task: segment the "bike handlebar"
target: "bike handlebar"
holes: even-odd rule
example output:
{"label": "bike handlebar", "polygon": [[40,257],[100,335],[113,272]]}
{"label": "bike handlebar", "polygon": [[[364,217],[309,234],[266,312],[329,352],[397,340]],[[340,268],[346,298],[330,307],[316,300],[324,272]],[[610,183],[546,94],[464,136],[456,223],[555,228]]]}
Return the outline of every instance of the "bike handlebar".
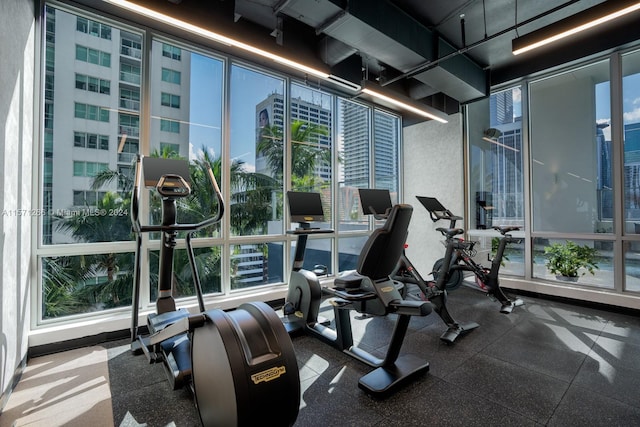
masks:
{"label": "bike handlebar", "polygon": [[214,190],[216,196],[218,209],[215,216],[194,224],[153,225],[141,225],[139,218],[139,206],[142,190],[141,186],[142,178],[142,156],[138,155],[136,162],[136,174],[132,193],[131,208],[131,218],[134,231],[138,233],[145,232],[163,232],[186,231],[195,231],[216,223],[220,221],[224,213],[224,201],[216,179],[209,163],[204,161],[206,168],[210,183]]}

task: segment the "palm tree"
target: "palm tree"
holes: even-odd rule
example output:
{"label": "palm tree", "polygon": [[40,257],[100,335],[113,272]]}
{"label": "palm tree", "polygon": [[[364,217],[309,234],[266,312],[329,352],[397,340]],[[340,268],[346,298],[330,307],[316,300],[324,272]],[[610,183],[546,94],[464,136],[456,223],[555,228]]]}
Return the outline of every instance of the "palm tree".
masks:
{"label": "palm tree", "polygon": [[[82,311],[93,304],[109,307],[130,303],[133,268],[133,258],[130,253],[108,253],[52,259],[45,285],[50,315],[70,314],[76,310]],[[57,218],[57,230],[69,234],[77,241],[90,243],[97,242],[128,241],[132,238],[129,214],[133,177],[114,171],[103,171],[94,177],[91,188],[98,189],[116,180],[124,191],[120,194],[108,192],[98,201],[95,209],[87,207],[82,215]],[[266,225],[272,217],[272,195],[274,188],[281,192],[282,186],[273,177],[246,171],[242,161],[236,160],[231,164],[230,173],[231,192],[235,200],[243,203],[231,203],[226,210],[231,216],[232,231],[238,235],[266,232]],[[220,157],[214,159],[203,146],[200,157],[190,164],[191,196],[179,200],[180,223],[197,223],[213,215],[217,209],[215,197],[206,170],[206,164],[210,165],[219,183],[222,175],[222,161]],[[220,247],[196,249],[196,262],[205,292],[220,291]],[[194,295],[193,282],[186,251],[180,250],[175,252],[174,263],[176,267],[174,278],[175,288],[180,295]],[[160,205],[158,197],[152,197],[150,202],[153,221],[160,221]],[[162,151],[153,151],[152,156],[167,158],[179,158],[175,152],[165,147]],[[199,234],[210,236],[219,232],[219,225],[213,225]],[[84,285],[102,276],[104,280],[90,286]],[[151,286],[158,282],[152,269]],[[100,214],[120,211],[125,215],[114,215]],[[71,263],[75,264],[73,268],[67,267]]]}
{"label": "palm tree", "polygon": [[76,274],[78,270],[70,267],[73,257],[56,257],[52,258],[43,258],[42,262],[43,278],[43,317],[48,318],[82,312],[86,310],[90,304],[86,301],[79,297],[76,291],[77,285],[77,279]]}
{"label": "palm tree", "polygon": [[[291,161],[292,179],[292,187],[297,190],[313,190],[317,184],[316,165],[321,164],[331,164],[331,147],[320,146],[320,138],[329,134],[327,127],[323,125],[296,120],[291,123],[291,147],[292,157]],[[266,157],[268,165],[274,177],[282,179],[284,164],[283,131],[281,127],[274,125],[263,127],[256,151]]]}
{"label": "palm tree", "polygon": [[[127,241],[132,239],[130,219],[128,215],[130,200],[112,192],[107,192],[102,199],[97,200],[97,208],[75,211],[74,215],[67,217],[56,218],[56,227],[58,231],[68,233],[77,241],[91,243],[98,242]],[[83,279],[77,282],[83,283],[89,279],[102,276],[106,276],[106,281],[91,290],[96,299],[96,303],[103,303],[116,306],[120,305],[122,300],[128,300],[130,292],[130,285],[125,288],[122,278],[119,274],[122,264],[122,258],[124,254],[108,253],[107,254],[79,255],[80,264],[77,271]],[[81,293],[83,287],[81,286],[76,289]]]}

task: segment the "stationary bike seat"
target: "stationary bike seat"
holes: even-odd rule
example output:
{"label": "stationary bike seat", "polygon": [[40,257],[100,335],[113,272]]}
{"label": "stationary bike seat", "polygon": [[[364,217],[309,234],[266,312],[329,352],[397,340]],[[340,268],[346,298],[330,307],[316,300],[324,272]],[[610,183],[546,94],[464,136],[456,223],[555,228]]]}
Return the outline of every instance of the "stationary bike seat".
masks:
{"label": "stationary bike seat", "polygon": [[519,226],[493,226],[492,228],[497,231],[498,231],[503,235],[512,231],[516,231],[521,229],[520,228]]}
{"label": "stationary bike seat", "polygon": [[464,233],[464,229],[460,228],[446,228],[440,227],[435,230],[441,232],[441,234],[447,237],[447,238],[451,238],[457,235],[462,234]]}

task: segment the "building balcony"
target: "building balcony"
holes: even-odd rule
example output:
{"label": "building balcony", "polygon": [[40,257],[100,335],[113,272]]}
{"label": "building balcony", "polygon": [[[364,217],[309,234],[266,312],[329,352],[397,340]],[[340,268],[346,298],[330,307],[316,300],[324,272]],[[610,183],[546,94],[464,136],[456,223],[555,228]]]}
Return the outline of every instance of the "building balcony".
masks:
{"label": "building balcony", "polygon": [[120,81],[132,84],[139,86],[141,83],[141,76],[138,74],[123,72],[121,70],[120,75]]}
{"label": "building balcony", "polygon": [[121,46],[120,52],[121,54],[131,58],[135,58],[136,59],[141,60],[142,56],[142,54],[141,49],[138,49],[127,46]]}
{"label": "building balcony", "polygon": [[129,126],[121,126],[123,125],[119,126],[119,135],[126,135],[129,137],[139,137],[140,134],[139,127]]}
{"label": "building balcony", "polygon": [[128,99],[122,99],[122,97],[119,101],[119,108],[124,109],[130,110],[138,112],[140,111],[140,101]]}
{"label": "building balcony", "polygon": [[137,154],[135,153],[118,153],[118,162],[121,163],[131,164],[136,158]]}

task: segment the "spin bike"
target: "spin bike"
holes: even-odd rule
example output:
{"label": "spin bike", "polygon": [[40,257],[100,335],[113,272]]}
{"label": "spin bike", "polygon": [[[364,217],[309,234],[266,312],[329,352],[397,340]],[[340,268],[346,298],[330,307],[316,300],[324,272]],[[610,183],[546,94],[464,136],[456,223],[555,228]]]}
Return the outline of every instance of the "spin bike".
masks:
{"label": "spin bike", "polygon": [[[408,354],[400,356],[400,350],[412,316],[427,316],[431,311],[431,305],[424,301],[411,301],[403,299],[399,290],[404,285],[394,281],[389,277],[402,250],[413,208],[408,205],[396,205],[390,212],[384,225],[373,231],[362,249],[356,271],[345,272],[337,277],[332,288],[322,288],[316,274],[303,268],[307,239],[310,235],[334,232],[330,230],[311,227],[309,221],[324,222],[321,199],[319,193],[287,192],[292,222],[298,222],[299,228],[290,232],[298,237],[294,262],[290,278],[288,294],[283,309],[283,321],[291,334],[302,333],[315,337],[375,369],[358,380],[359,388],[372,395],[382,397],[390,393],[403,383],[428,370],[429,364],[416,356]],[[385,356],[381,359],[354,345],[350,313],[352,309],[365,315],[382,316],[393,313],[399,315]],[[330,295],[335,318],[335,329],[318,316],[323,293]]]}
{"label": "spin bike", "polygon": [[[177,223],[178,200],[191,196],[189,164],[184,160],[143,157],[137,158],[135,180],[131,203],[131,217],[136,239],[135,269],[132,308],[131,349],[134,354],[145,353],[150,363],[162,363],[173,390],[187,385],[193,395],[203,426],[242,426],[267,425],[292,426],[298,415],[300,396],[299,372],[291,340],[274,310],[263,302],[243,303],[235,311],[225,312],[219,309],[206,310],[191,241],[197,231],[220,221],[224,211],[223,199],[209,164],[204,162],[205,171],[217,200],[217,214],[197,224]],[[149,335],[141,336],[138,322],[140,298],[142,234],[150,232],[160,232],[161,236],[156,313],[148,314],[146,325]],[[172,290],[174,253],[178,231],[187,233],[185,241],[199,306],[199,313],[193,314],[183,308],[177,310]],[[162,219],[159,225],[142,225],[139,218],[143,185],[155,188],[162,201]]]}
{"label": "spin bike", "polygon": [[507,244],[519,242],[523,239],[513,237],[510,233],[521,229],[517,226],[493,226],[492,228],[502,234],[494,258],[488,257],[491,264],[490,268],[485,267],[474,261],[477,252],[474,247],[479,242],[473,241],[466,241],[456,236],[464,233],[463,229],[455,227],[457,221],[463,218],[453,215],[448,209],[444,208],[436,198],[417,196],[422,205],[428,210],[431,218],[435,222],[442,220],[449,220],[449,228],[440,227],[436,228],[445,238],[445,247],[453,246],[454,250],[450,260],[440,259],[435,262],[433,269],[436,280],[439,274],[446,274],[446,289],[450,291],[457,289],[463,282],[463,271],[469,271],[474,274],[476,287],[501,304],[500,312],[506,314],[511,313],[515,307],[523,305],[523,301],[519,298],[511,299],[504,292],[500,286],[499,279],[499,273]]}
{"label": "spin bike", "polygon": [[[424,279],[410,261],[406,254],[407,245],[404,244],[399,258],[391,274],[392,279],[404,284],[402,291],[404,297],[411,300],[430,302],[434,310],[447,326],[447,330],[441,335],[440,339],[447,344],[453,344],[458,337],[466,334],[479,326],[476,322],[459,323],[453,318],[447,307],[447,295],[445,279],[446,275],[441,275],[437,281],[428,281]],[[385,220],[392,207],[389,191],[381,189],[359,189],[359,195],[364,215],[373,215],[376,220]],[[384,212],[384,214],[377,213]]]}

